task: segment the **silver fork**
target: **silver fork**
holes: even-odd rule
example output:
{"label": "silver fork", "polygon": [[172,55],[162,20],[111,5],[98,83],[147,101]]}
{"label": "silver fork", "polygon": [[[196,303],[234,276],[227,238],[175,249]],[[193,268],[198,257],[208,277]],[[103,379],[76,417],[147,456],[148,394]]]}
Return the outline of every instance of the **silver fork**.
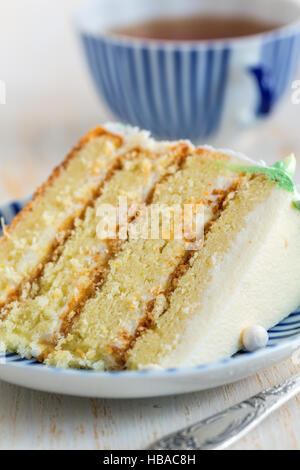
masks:
{"label": "silver fork", "polygon": [[300,373],[285,382],[275,387],[269,389],[243,402],[215,415],[167,436],[154,443],[150,448],[152,450],[221,450],[228,447],[237,441],[254,428],[273,412],[282,406],[291,399],[300,393]]}

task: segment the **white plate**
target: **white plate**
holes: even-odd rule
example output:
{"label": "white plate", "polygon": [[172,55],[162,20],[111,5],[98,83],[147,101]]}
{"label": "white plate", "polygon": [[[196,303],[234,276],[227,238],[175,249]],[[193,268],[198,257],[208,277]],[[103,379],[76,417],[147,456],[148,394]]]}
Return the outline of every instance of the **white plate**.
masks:
{"label": "white plate", "polygon": [[[235,357],[216,363],[197,367],[165,370],[159,371],[115,372],[100,372],[81,370],[68,370],[51,368],[32,360],[21,359],[17,354],[0,354],[0,379],[18,385],[39,390],[79,396],[92,397],[119,398],[133,398],[150,397],[193,392],[211,388],[233,382],[244,378],[266,367],[271,366],[295,353],[295,357],[300,363],[300,354],[294,352],[300,348],[300,308],[286,319],[271,330],[269,345],[264,349],[254,353],[239,353]],[[0,215],[9,223],[23,205],[20,201],[0,208]]]}

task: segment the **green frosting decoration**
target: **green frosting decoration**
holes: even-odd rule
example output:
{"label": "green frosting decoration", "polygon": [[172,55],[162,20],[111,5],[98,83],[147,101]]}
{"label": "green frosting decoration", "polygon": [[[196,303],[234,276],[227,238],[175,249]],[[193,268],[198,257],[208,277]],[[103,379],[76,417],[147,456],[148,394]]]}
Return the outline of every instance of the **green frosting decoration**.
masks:
{"label": "green frosting decoration", "polygon": [[293,203],[294,207],[300,211],[300,201],[299,200],[297,201],[293,201]]}
{"label": "green frosting decoration", "polygon": [[277,168],[283,171],[288,174],[292,179],[294,175],[296,170],[296,159],[294,154],[291,154],[283,160],[278,162],[274,165],[274,168]]}
{"label": "green frosting decoration", "polygon": [[[283,160],[270,167],[258,166],[254,166],[240,165],[229,163],[225,165],[233,171],[245,173],[252,175],[255,174],[263,174],[270,179],[278,184],[279,187],[287,191],[294,193],[295,191],[295,185],[292,179],[296,169],[296,157],[292,154]],[[300,200],[299,202],[299,211],[300,209]]]}

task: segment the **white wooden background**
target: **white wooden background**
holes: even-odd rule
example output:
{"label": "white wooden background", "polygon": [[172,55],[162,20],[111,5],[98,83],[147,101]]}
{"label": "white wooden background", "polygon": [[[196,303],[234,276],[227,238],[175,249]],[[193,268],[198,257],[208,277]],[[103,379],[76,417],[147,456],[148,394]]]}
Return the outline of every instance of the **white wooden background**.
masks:
{"label": "white wooden background", "polygon": [[[83,63],[78,42],[72,26],[72,14],[81,0],[0,0],[0,80],[5,80],[7,87],[7,104],[0,107],[0,203],[15,198],[27,196],[48,174],[54,165],[61,161],[66,152],[87,129],[112,118],[105,106],[99,101]],[[146,447],[152,441],[167,433],[221,410],[281,381],[297,371],[297,367],[289,360],[239,383],[210,391],[175,397],[141,400],[93,400],[68,397],[32,391],[0,382],[0,449],[134,449]],[[300,106],[292,105],[288,96],[286,103],[272,121],[232,142],[232,148],[248,153],[252,157],[272,162],[294,151],[300,164],[300,133],[299,128]],[[300,449],[300,397],[292,401],[236,445],[233,449]]]}

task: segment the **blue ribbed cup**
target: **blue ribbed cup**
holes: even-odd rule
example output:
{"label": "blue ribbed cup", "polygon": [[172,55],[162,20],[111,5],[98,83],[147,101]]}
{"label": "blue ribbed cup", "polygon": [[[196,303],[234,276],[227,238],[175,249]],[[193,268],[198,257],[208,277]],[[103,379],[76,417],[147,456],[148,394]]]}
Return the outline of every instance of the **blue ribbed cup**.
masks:
{"label": "blue ribbed cup", "polygon": [[[105,33],[105,25],[123,24],[126,19],[134,23],[139,18],[147,18],[151,12],[154,17],[159,13],[166,15],[171,4],[188,12],[199,10],[199,5],[213,5],[216,1],[173,0],[173,4],[168,1],[150,0],[144,13],[141,0],[98,0],[90,3],[79,12],[79,28],[89,68],[98,91],[118,120],[150,130],[156,137],[173,139],[188,138],[194,141],[210,141],[221,135],[233,136],[243,129],[271,115],[287,91],[291,89],[291,83],[297,73],[300,51],[300,5],[291,0],[285,1],[285,17],[288,25],[272,32],[239,39],[198,42],[173,42],[132,39]],[[272,9],[261,8],[269,21],[279,21],[283,13],[280,8],[284,0],[259,0],[259,5],[272,4]],[[253,0],[245,9],[255,12],[257,0]],[[227,2],[231,9],[240,2],[232,0]],[[115,17],[115,24],[108,21],[109,16]],[[122,13],[122,5],[128,7]]]}

